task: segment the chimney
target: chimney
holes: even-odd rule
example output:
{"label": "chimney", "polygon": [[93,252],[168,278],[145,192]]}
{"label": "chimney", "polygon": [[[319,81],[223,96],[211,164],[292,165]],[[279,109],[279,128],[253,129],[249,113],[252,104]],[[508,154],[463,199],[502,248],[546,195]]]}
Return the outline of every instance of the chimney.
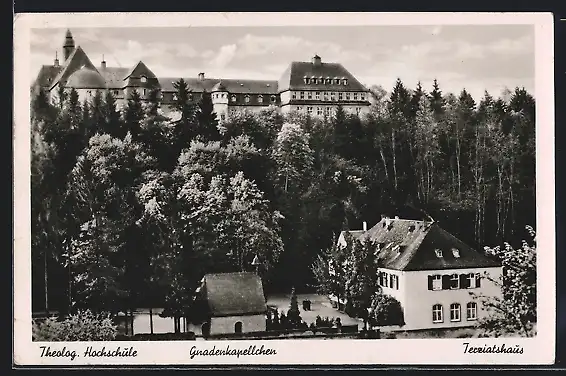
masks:
{"label": "chimney", "polygon": [[395,218],[393,219],[398,220],[399,218],[399,216],[395,216]]}
{"label": "chimney", "polygon": [[203,81],[205,77],[205,73],[202,72],[198,74],[198,79],[202,81],[202,79]]}
{"label": "chimney", "polygon": [[317,55],[315,55],[312,59],[312,64],[315,66],[320,66],[322,64],[321,61],[321,57]]}
{"label": "chimney", "polygon": [[59,67],[59,63],[57,51],[56,52],[56,57],[55,55],[54,65],[55,67]]}
{"label": "chimney", "polygon": [[363,230],[364,232],[367,231],[367,222],[365,221],[363,221]]}
{"label": "chimney", "polygon": [[101,64],[102,69],[106,69],[106,62],[104,58],[104,55],[102,55],[102,59]]}

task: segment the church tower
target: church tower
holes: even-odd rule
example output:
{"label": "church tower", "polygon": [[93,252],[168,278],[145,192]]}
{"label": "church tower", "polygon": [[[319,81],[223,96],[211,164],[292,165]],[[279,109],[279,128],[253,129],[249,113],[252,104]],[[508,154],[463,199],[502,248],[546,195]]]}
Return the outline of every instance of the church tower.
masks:
{"label": "church tower", "polygon": [[71,55],[75,48],[75,43],[72,35],[70,30],[67,30],[63,47],[64,57],[64,61],[66,61],[70,55]]}

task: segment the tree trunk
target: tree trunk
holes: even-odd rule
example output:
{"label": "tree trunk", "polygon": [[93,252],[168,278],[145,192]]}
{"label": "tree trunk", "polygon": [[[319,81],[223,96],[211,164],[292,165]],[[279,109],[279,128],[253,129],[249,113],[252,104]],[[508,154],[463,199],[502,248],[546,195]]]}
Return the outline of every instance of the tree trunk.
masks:
{"label": "tree trunk", "polygon": [[49,314],[49,308],[48,287],[48,273],[47,250],[44,250],[44,285],[45,305],[45,312]]}
{"label": "tree trunk", "polygon": [[395,136],[395,132],[393,129],[391,134],[392,150],[393,165],[394,179],[394,184],[395,190],[397,190],[398,182],[397,176],[396,159],[396,153]]}

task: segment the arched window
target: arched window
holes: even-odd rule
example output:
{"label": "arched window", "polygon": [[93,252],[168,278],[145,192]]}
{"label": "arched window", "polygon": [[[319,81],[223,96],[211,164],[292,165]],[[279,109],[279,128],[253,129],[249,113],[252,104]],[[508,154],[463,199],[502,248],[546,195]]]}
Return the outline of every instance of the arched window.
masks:
{"label": "arched window", "polygon": [[457,322],[461,320],[460,315],[460,304],[458,303],[452,303],[450,306],[450,321],[455,322]]}
{"label": "arched window", "polygon": [[471,302],[467,303],[466,311],[467,313],[467,320],[469,321],[473,321],[477,320],[477,303],[475,302]]}
{"label": "arched window", "polygon": [[441,304],[434,304],[432,308],[432,319],[433,323],[442,323],[443,321],[443,309]]}
{"label": "arched window", "polygon": [[242,333],[242,326],[243,326],[242,322],[239,321],[235,323],[234,328],[235,333]]}

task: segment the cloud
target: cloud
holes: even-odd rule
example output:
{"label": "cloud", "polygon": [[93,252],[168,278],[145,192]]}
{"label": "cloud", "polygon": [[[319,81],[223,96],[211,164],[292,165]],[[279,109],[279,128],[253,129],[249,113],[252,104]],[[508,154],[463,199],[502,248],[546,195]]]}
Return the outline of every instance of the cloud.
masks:
{"label": "cloud", "polygon": [[223,68],[227,66],[234,58],[236,54],[237,47],[234,43],[229,45],[225,45],[221,46],[217,54],[211,59],[209,63],[212,67],[217,68]]}

